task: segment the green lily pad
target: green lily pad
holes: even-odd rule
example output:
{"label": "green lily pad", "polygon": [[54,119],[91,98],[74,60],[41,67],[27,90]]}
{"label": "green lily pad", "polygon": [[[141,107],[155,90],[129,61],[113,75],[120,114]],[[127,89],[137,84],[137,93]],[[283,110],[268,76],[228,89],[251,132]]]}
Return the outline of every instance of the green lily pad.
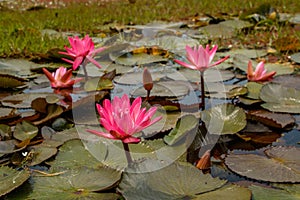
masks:
{"label": "green lily pad", "polygon": [[51,104],[47,106],[47,114],[44,118],[37,121],[34,121],[33,124],[35,125],[39,125],[46,122],[59,116],[63,113],[63,108],[60,106],[55,104]]}
{"label": "green lily pad", "polygon": [[193,129],[195,133],[196,131],[196,129],[199,123],[199,119],[198,119],[193,115],[187,115],[183,116],[177,121],[176,126],[168,135],[164,136],[164,140],[168,145],[172,145],[176,143],[186,136],[186,134],[192,134],[190,133]]}
{"label": "green lily pad", "polygon": [[268,72],[275,71],[276,73],[276,75],[275,76],[287,74],[292,74],[294,72],[294,68],[293,65],[289,64],[282,64],[270,63],[266,63],[265,66],[265,70],[266,68]]}
{"label": "green lily pad", "polygon": [[92,78],[94,79],[89,79],[89,80],[85,82],[84,86],[84,90],[88,92],[90,91],[101,90],[106,90],[106,89],[108,90],[113,89],[114,86],[111,80],[102,78]]}
{"label": "green lily pad", "polygon": [[212,38],[232,38],[236,33],[236,32],[235,28],[225,25],[227,24],[222,24],[218,23],[220,24],[214,24],[206,26],[199,28],[200,33],[206,36],[211,39]]}
{"label": "green lily pad", "polygon": [[300,75],[279,75],[281,76],[276,76],[272,81],[272,83],[276,83],[281,85],[282,86],[286,87],[295,88],[296,90],[300,90]]}
{"label": "green lily pad", "polygon": [[249,189],[233,184],[228,184],[214,191],[208,192],[203,194],[195,195],[197,196],[191,199],[194,200],[212,200],[216,199],[229,200],[235,199],[238,197],[239,200],[250,200],[251,198],[251,192]]}
{"label": "green lily pad", "polygon": [[261,105],[262,107],[266,109],[274,112],[295,113],[300,113],[300,91],[293,88],[290,88],[282,86],[278,84],[274,84],[270,83],[272,84],[267,84],[263,86],[261,90],[260,97],[265,103]]}
{"label": "green lily pad", "polygon": [[32,101],[40,97],[42,98],[46,98],[47,96],[51,96],[53,95],[58,97],[59,98],[63,98],[59,95],[47,93],[20,93],[22,94],[18,94],[5,97],[0,100],[3,106],[11,107],[16,108],[31,108],[31,105]]}
{"label": "green lily pad", "polygon": [[11,129],[11,127],[5,124],[0,124],[0,134],[1,140],[5,140],[10,139],[12,134]]}
{"label": "green lily pad", "polygon": [[251,99],[258,100],[260,99],[259,95],[260,95],[261,88],[263,87],[263,84],[258,83],[254,82],[249,82],[246,84],[247,90],[248,88],[248,92],[246,96],[246,97]]}
{"label": "green lily pad", "polygon": [[11,118],[19,116],[19,115],[16,111],[16,109],[9,108],[5,108],[1,107],[0,110],[0,120],[10,119]]}
{"label": "green lily pad", "polygon": [[126,54],[116,57],[112,54],[110,54],[111,59],[115,61],[116,63],[124,65],[132,66],[137,65],[142,65],[157,62],[167,62],[168,60],[168,58],[164,58],[163,56],[159,55],[153,55],[144,53],[140,53],[136,54],[126,53]]}
{"label": "green lily pad", "polygon": [[300,63],[300,52],[296,53],[291,55],[291,60],[297,63]]}
{"label": "green lily pad", "polygon": [[[62,168],[65,169],[70,169],[79,168],[86,165],[88,163],[89,168],[93,168],[97,169],[99,166],[103,166],[103,164],[99,161],[86,149],[85,148],[83,144],[80,140],[74,139],[76,140],[72,140],[68,141],[61,146],[55,160],[49,164],[51,164],[51,169],[57,171]],[[106,148],[100,146],[98,149],[100,153],[106,154]]]}
{"label": "green lily pad", "polygon": [[295,200],[299,199],[299,194],[297,195],[281,189],[277,189],[268,187],[264,187],[255,185],[251,185],[249,188],[251,191],[253,195],[253,200],[270,200],[268,199],[277,200]]}
{"label": "green lily pad", "polygon": [[[226,70],[219,70],[212,68],[207,70],[204,73],[204,79],[206,83],[213,82],[220,82],[229,80],[233,78],[234,78],[234,74],[230,71]],[[195,82],[200,82],[200,72],[196,70],[193,70],[182,67],[182,68],[175,73],[171,73],[167,74],[167,77],[174,80],[179,80]]]}
{"label": "green lily pad", "polygon": [[17,140],[23,141],[27,139],[31,139],[30,140],[35,137],[38,133],[38,127],[26,121],[24,121],[22,122],[17,124],[16,126],[13,134],[14,138],[19,139]]}
{"label": "green lily pad", "polygon": [[12,75],[4,74],[0,74],[0,88],[11,88],[9,89],[17,88],[21,88],[21,87],[26,85],[26,79],[20,78]]}
{"label": "green lily pad", "polygon": [[31,162],[28,164],[31,166],[37,165],[45,161],[51,157],[57,154],[57,148],[53,147],[49,147],[44,145],[39,145],[37,146],[31,147],[31,151],[33,154],[33,156]]}
{"label": "green lily pad", "polygon": [[[177,81],[158,81],[160,82],[154,83],[154,84],[150,94],[151,96],[162,97],[181,97],[187,95],[189,91],[189,87],[184,83]],[[146,97],[147,95],[147,91],[145,90],[143,86],[140,87],[136,89],[131,92],[131,95],[135,96],[139,96]]]}
{"label": "green lily pad", "polygon": [[250,105],[257,104],[263,102],[260,100],[258,100],[246,98],[242,96],[239,96],[238,98],[240,102],[244,104],[245,105]]}
{"label": "green lily pad", "polygon": [[0,169],[0,192],[0,196],[2,196],[10,192],[18,187],[24,183],[30,176],[30,172],[27,170],[16,170],[6,166],[1,166]]}
{"label": "green lily pad", "polygon": [[265,50],[255,49],[233,49],[228,52],[231,56],[237,56],[239,57],[241,55],[245,56],[249,59],[245,60],[248,62],[248,60],[253,59],[254,59],[266,56],[269,53]]}
{"label": "green lily pad", "polygon": [[[226,157],[225,162],[229,169],[243,176],[254,179],[259,180],[271,182],[282,182],[280,183],[288,182],[292,183],[296,182],[300,182],[300,160],[299,158],[300,148],[292,147],[271,147],[265,151],[268,157],[252,154],[241,154],[237,155],[233,154],[230,154]],[[276,174],[276,176],[273,175]]]}
{"label": "green lily pad", "polygon": [[[127,73],[115,78],[114,81],[119,84],[130,85],[135,85],[142,84],[143,82],[142,78],[143,76],[143,72],[141,71],[139,72],[133,72]],[[157,81],[162,78],[166,76],[165,75],[161,73],[157,72],[151,72],[152,79],[155,81]]]}
{"label": "green lily pad", "polygon": [[121,177],[121,173],[106,167],[101,167],[97,169],[93,169],[88,167],[81,167],[74,170],[66,171],[60,175],[48,177],[38,176],[33,176],[33,192],[29,196],[29,198],[34,199],[91,199],[108,200],[112,199],[114,200],[118,199],[119,195],[112,193],[96,193],[96,191],[100,191],[107,190],[111,188],[119,181]]}
{"label": "green lily pad", "polygon": [[175,162],[167,166],[166,167],[164,161],[154,160],[148,160],[150,159],[134,163],[124,172],[124,174],[118,189],[126,199],[136,199],[137,196],[140,200],[157,199],[181,199],[194,196],[196,194],[208,192],[219,188],[227,182],[217,178],[213,178],[208,174],[204,174],[195,167],[190,164]]}
{"label": "green lily pad", "polygon": [[244,111],[242,109],[231,104],[222,104],[203,111],[201,113],[201,118],[205,123],[209,133],[214,134],[234,134],[243,129],[246,125],[246,115]]}

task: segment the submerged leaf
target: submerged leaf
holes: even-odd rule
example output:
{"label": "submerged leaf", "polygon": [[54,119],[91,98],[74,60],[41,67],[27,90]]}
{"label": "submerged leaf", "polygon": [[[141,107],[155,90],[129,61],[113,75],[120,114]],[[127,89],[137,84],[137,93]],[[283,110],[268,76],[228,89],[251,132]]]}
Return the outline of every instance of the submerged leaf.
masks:
{"label": "submerged leaf", "polygon": [[84,90],[88,92],[90,91],[109,90],[113,89],[114,86],[111,80],[110,79],[102,78],[92,78],[85,82],[84,86]]}
{"label": "submerged leaf", "polygon": [[264,187],[255,185],[251,185],[249,188],[251,191],[253,195],[253,200],[271,200],[269,199],[276,200],[294,200],[298,199],[299,195],[280,189],[272,188],[268,187]]}

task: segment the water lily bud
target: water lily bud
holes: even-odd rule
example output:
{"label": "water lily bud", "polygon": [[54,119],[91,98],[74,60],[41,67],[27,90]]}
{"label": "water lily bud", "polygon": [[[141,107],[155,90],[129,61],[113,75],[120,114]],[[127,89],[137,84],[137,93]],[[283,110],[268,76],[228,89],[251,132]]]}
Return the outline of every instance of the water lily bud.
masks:
{"label": "water lily bud", "polygon": [[149,91],[152,90],[153,86],[153,82],[151,74],[149,70],[145,67],[143,73],[143,85],[145,89],[145,90]]}
{"label": "water lily bud", "polygon": [[209,169],[211,166],[210,154],[210,150],[207,150],[197,163],[196,166],[198,169],[202,170]]}

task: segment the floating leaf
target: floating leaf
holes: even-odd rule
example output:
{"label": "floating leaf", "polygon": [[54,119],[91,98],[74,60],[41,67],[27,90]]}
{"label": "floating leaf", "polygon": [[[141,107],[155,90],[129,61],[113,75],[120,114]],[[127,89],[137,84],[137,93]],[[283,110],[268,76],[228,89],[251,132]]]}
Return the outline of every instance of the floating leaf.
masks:
{"label": "floating leaf", "polygon": [[300,63],[300,52],[296,53],[291,55],[291,60],[297,63]]}
{"label": "floating leaf", "polygon": [[[59,152],[56,157],[55,162],[54,160],[51,164],[51,169],[55,171],[57,171],[62,168],[65,169],[70,169],[79,168],[86,165],[88,163],[89,168],[94,168],[96,169],[103,164],[99,161],[86,149],[85,148],[80,140],[71,140],[69,141],[68,141],[59,148]],[[98,151],[99,149],[99,153],[106,154],[106,148],[104,145],[103,147],[99,146]]]}
{"label": "floating leaf", "polygon": [[258,121],[268,126],[270,126],[276,128],[282,129],[287,127],[291,127],[295,124],[295,120],[293,116],[289,114],[276,113],[267,111],[265,110],[252,110],[247,113],[248,117],[256,121]]}
{"label": "floating leaf", "polygon": [[5,120],[13,118],[18,116],[20,115],[16,113],[16,109],[9,108],[5,108],[1,107],[0,110],[0,120]]}
{"label": "floating leaf", "polygon": [[213,191],[198,195],[195,195],[197,196],[191,199],[194,200],[218,200],[216,199],[229,200],[235,199],[238,197],[239,200],[250,200],[251,198],[251,192],[249,189],[233,184],[230,184],[226,185],[217,190]]}
{"label": "floating leaf", "polygon": [[198,126],[199,122],[199,118],[198,120],[194,115],[187,115],[183,116],[177,121],[176,125],[169,134],[164,137],[164,141],[169,145],[172,145],[178,142],[179,141],[188,134],[191,134],[190,131],[194,130],[194,133],[196,133],[196,129],[194,129]]}
{"label": "floating leaf", "polygon": [[111,80],[102,78],[92,78],[85,82],[84,86],[84,90],[88,92],[90,91],[101,90],[109,90],[113,89],[114,86]]}
{"label": "floating leaf", "polygon": [[49,106],[48,104],[47,111],[47,116],[46,114],[45,118],[33,122],[34,125],[39,125],[46,122],[59,116],[63,113],[63,108],[61,106],[54,104],[50,104]]}
{"label": "floating leaf", "polygon": [[278,84],[274,84],[270,83],[262,87],[260,95],[260,98],[267,103],[260,105],[264,108],[274,112],[279,112],[296,113],[300,113],[300,91],[296,90],[293,88],[284,87]]}
{"label": "floating leaf", "polygon": [[[176,81],[159,81],[161,82],[154,83],[153,87],[151,91],[151,96],[162,97],[180,97],[184,96],[188,94],[189,90],[188,86],[184,83]],[[145,97],[147,96],[147,92],[144,88],[143,86],[141,87],[140,87],[131,92],[131,95],[136,96],[140,96]]]}
{"label": "floating leaf", "polygon": [[248,98],[258,100],[260,99],[259,95],[260,95],[261,88],[263,87],[263,84],[258,83],[254,82],[248,82],[246,85],[248,92],[246,96]]}
{"label": "floating leaf", "polygon": [[10,139],[12,134],[11,131],[11,127],[5,124],[0,124],[0,140],[5,140]]}
{"label": "floating leaf", "polygon": [[297,195],[281,189],[277,189],[268,187],[264,187],[255,185],[251,185],[249,188],[252,192],[253,196],[253,200],[271,200],[269,199],[276,200],[294,200],[299,199],[299,194]]}
{"label": "floating leaf", "polygon": [[37,146],[31,147],[31,151],[29,152],[33,153],[33,156],[31,162],[30,161],[29,166],[32,166],[37,165],[48,159],[53,156],[56,155],[57,151],[58,150],[54,147],[48,147],[43,145],[39,145]]}
{"label": "floating leaf", "polygon": [[294,68],[293,65],[289,64],[284,64],[270,63],[266,63],[265,65],[265,69],[269,72],[274,71],[276,72],[276,76],[286,74],[292,74],[294,72]]}
{"label": "floating leaf", "polygon": [[2,196],[10,192],[24,183],[30,176],[30,172],[27,170],[16,170],[6,166],[1,166],[0,169],[0,196]]}
{"label": "floating leaf", "polygon": [[112,54],[110,54],[110,58],[119,64],[132,66],[136,65],[140,65],[152,63],[157,62],[167,62],[168,60],[168,58],[164,58],[163,56],[159,55],[152,55],[144,53],[135,54],[127,53],[120,56],[116,57]]}
{"label": "floating leaf", "polygon": [[74,170],[70,170],[56,176],[33,176],[33,192],[29,196],[30,199],[81,199],[117,200],[120,195],[109,193],[96,193],[95,191],[107,190],[113,187],[116,183],[121,177],[121,173],[106,167],[99,167],[98,169],[94,169],[87,167],[81,167]]}
{"label": "floating leaf", "polygon": [[45,98],[48,96],[49,96],[53,95],[61,98],[59,95],[46,93],[21,93],[23,94],[19,94],[8,96],[0,100],[2,104],[2,105],[15,108],[31,108],[31,104],[34,99],[41,97],[41,98]]}
{"label": "floating leaf", "polygon": [[263,102],[260,100],[258,100],[246,98],[242,96],[239,96],[239,101],[244,104],[246,105],[250,105],[257,104]]}
{"label": "floating leaf", "polygon": [[199,28],[200,33],[204,34],[206,36],[211,39],[212,38],[230,38],[234,36],[236,32],[235,28],[225,25],[227,24],[222,24],[218,23],[220,24],[214,24],[206,26]]}
{"label": "floating leaf", "polygon": [[271,182],[300,182],[300,175],[299,171],[300,161],[299,157],[300,149],[295,147],[273,147],[265,151],[269,158],[263,156],[252,154],[241,154],[237,155],[233,154],[230,154],[226,157],[225,162],[229,169],[243,176],[254,179],[259,180]]}
{"label": "floating leaf", "polygon": [[[131,85],[135,85],[142,84],[143,82],[142,78],[143,76],[143,72],[141,71],[139,72],[131,72],[127,73],[115,78],[114,81],[119,84]],[[151,72],[152,79],[156,81],[166,76],[162,73],[156,72]]]}
{"label": "floating leaf", "polygon": [[[211,69],[206,70],[204,74],[204,79],[206,83],[213,82],[220,82],[229,80],[234,78],[234,74],[230,71],[226,70],[219,70],[211,68]],[[200,72],[196,70],[193,70],[185,68],[182,67],[182,68],[175,73],[171,73],[167,74],[167,77],[174,80],[179,80],[195,82],[200,82]]]}
{"label": "floating leaf", "polygon": [[22,78],[17,77],[12,75],[4,74],[0,74],[0,88],[17,88],[25,85],[26,84],[26,80]]}
{"label": "floating leaf", "polygon": [[135,199],[137,196],[140,200],[157,199],[181,199],[194,196],[196,194],[208,192],[221,187],[226,181],[217,178],[213,178],[208,174],[204,174],[193,165],[176,162],[167,164],[162,161],[149,159],[137,163],[133,163],[133,165],[126,169],[118,189],[126,199]]}
{"label": "floating leaf", "polygon": [[17,124],[16,126],[13,134],[14,138],[19,139],[17,140],[23,141],[27,139],[31,140],[33,138],[38,134],[38,128],[34,125],[26,121],[24,121],[22,122]]}
{"label": "floating leaf", "polygon": [[257,49],[233,49],[228,52],[231,56],[238,56],[238,57],[242,55],[247,57],[246,61],[248,62],[249,59],[254,59],[266,56],[269,53],[265,50]]}
{"label": "floating leaf", "polygon": [[300,75],[279,75],[281,76],[276,76],[272,81],[272,83],[276,83],[281,85],[282,86],[286,87],[295,88],[296,90],[300,90]]}
{"label": "floating leaf", "polygon": [[222,104],[203,111],[201,113],[201,118],[205,123],[209,133],[216,134],[234,134],[243,129],[246,125],[246,115],[244,111],[242,109],[231,104]]}

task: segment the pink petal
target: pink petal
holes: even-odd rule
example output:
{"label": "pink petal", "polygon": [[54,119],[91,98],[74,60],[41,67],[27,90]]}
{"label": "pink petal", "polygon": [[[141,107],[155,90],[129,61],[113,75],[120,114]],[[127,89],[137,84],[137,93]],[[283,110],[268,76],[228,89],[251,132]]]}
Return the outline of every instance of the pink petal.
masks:
{"label": "pink petal", "polygon": [[122,142],[127,143],[138,143],[142,140],[140,138],[130,137],[128,138],[127,138],[123,140],[122,141]]}
{"label": "pink petal", "polygon": [[55,80],[51,73],[45,68],[42,68],[43,71],[46,76],[49,80],[51,82],[55,82]]}
{"label": "pink petal", "polygon": [[228,59],[230,56],[229,55],[217,61],[209,66],[210,67],[218,65]]}
{"label": "pink petal", "polygon": [[99,68],[103,68],[102,67],[96,60],[89,56],[86,56],[87,59],[92,63]]}
{"label": "pink petal", "polygon": [[102,132],[94,130],[87,129],[86,131],[90,132],[91,133],[105,138],[112,139],[118,139],[116,138],[109,133]]}
{"label": "pink petal", "polygon": [[218,48],[218,45],[214,45],[214,47],[209,51],[210,50],[206,51],[209,52],[209,62],[210,64],[213,59],[215,55]]}
{"label": "pink petal", "polygon": [[186,63],[182,61],[178,60],[175,59],[174,61],[180,65],[181,65],[188,68],[195,70],[199,70],[198,69],[196,66]]}

